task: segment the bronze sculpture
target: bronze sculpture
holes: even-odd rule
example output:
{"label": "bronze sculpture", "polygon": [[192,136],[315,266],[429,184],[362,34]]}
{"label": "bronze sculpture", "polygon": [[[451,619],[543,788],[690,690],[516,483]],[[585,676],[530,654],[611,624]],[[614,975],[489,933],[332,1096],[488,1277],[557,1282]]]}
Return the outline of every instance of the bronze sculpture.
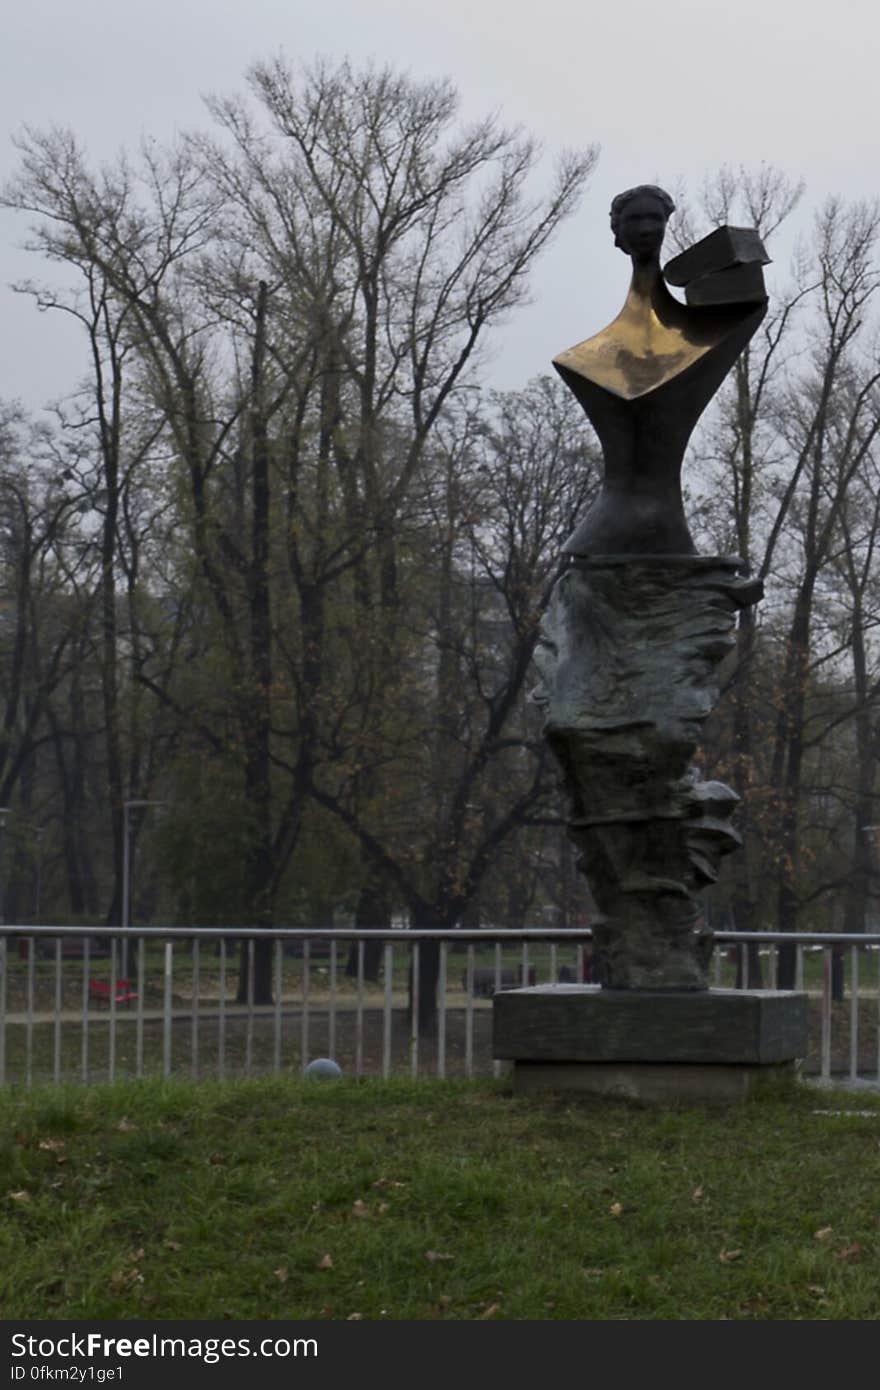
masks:
{"label": "bronze sculpture", "polygon": [[[610,215],[616,243],[632,260],[632,282],[622,311],[609,327],[556,357],[554,364],[593,424],[604,452],[605,474],[599,498],[563,548],[570,560],[554,591],[535,653],[543,684],[535,696],[545,707],[545,732],[560,764],[570,807],[568,826],[601,916],[594,926],[594,954],[605,989],[706,990],[711,937],[702,927],[700,892],[717,877],[720,858],[739,842],[729,820],[738,797],[722,783],[702,780],[691,765],[702,724],[717,699],[716,669],[733,644],[735,612],[760,598],[761,584],[744,577],[738,557],[698,557],[684,516],[680,478],[683,455],[694,426],[766,312],[759,265],[767,259],[754,233],[729,229],[679,259],[686,275],[689,254],[700,272],[690,303],[682,304],[666,290],[659,257],[672,200],[663,190],[644,184],[615,197]],[[740,284],[748,286],[744,303],[730,302]],[[749,263],[743,279],[730,257]]]}

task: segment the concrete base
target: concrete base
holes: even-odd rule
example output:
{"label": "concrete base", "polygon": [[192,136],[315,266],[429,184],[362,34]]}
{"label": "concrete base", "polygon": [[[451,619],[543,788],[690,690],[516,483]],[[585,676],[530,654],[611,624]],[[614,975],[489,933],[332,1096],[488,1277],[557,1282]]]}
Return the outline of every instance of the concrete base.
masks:
{"label": "concrete base", "polygon": [[514,1090],[521,1093],[552,1089],[588,1091],[646,1101],[740,1101],[768,1082],[777,1083],[795,1076],[795,1062],[806,1055],[807,1003],[805,994],[783,991],[708,990],[691,992],[606,990],[597,986],[550,985],[500,992],[493,1002],[494,1057],[514,1062]]}
{"label": "concrete base", "polygon": [[517,1061],[513,1065],[514,1094],[525,1095],[546,1091],[560,1091],[598,1094],[649,1103],[663,1102],[726,1103],[742,1101],[763,1089],[793,1083],[798,1075],[795,1062],[756,1065],[664,1063],[571,1063]]}

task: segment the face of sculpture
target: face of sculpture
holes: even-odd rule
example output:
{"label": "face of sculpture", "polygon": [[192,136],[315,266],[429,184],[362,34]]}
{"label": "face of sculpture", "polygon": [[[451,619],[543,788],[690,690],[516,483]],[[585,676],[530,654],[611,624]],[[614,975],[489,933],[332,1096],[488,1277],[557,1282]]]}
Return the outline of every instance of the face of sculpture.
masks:
{"label": "face of sculpture", "polygon": [[639,194],[626,204],[619,217],[617,231],[617,238],[621,249],[641,262],[653,259],[658,255],[664,238],[667,220],[667,213],[660,201],[651,194]]}

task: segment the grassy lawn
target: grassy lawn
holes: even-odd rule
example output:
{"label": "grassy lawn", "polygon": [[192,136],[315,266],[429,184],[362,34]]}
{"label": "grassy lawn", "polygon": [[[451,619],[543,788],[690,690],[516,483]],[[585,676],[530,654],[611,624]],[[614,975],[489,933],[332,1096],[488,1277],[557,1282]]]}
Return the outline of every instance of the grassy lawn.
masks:
{"label": "grassy lawn", "polygon": [[513,1099],[501,1082],[323,1082],[286,1079],[193,1083],[182,1080],[8,1091],[0,1094],[0,1312],[2,1318],[473,1319],[875,1319],[880,1311],[880,1098],[803,1088],[728,1109],[649,1109],[591,1098]]}

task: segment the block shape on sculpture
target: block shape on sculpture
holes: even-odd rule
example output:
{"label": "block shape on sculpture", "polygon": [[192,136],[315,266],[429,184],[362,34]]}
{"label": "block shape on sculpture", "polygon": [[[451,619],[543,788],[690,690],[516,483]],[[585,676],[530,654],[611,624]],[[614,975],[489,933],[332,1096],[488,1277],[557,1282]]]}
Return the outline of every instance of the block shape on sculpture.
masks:
{"label": "block shape on sculpture", "polygon": [[750,263],[735,266],[701,276],[687,284],[685,295],[688,304],[698,306],[712,306],[729,304],[760,303],[768,298],[761,265],[756,263]]}
{"label": "block shape on sculpture", "polygon": [[664,279],[671,285],[682,287],[702,276],[743,264],[766,265],[771,260],[757,231],[753,229],[721,226],[669,261],[663,269]]}

